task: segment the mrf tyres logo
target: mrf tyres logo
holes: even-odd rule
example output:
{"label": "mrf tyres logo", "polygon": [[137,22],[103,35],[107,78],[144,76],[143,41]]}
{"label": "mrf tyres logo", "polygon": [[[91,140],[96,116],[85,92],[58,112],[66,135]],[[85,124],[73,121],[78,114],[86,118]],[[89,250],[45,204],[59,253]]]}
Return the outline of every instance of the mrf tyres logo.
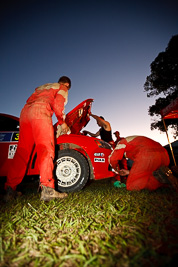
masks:
{"label": "mrf tyres logo", "polygon": [[104,153],[94,153],[94,162],[97,162],[104,163],[105,161],[104,155],[105,157]]}

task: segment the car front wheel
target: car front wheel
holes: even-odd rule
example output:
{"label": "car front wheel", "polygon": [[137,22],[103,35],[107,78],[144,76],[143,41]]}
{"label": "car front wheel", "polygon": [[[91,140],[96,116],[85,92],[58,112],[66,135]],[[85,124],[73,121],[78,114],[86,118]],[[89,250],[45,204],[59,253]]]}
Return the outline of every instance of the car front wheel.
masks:
{"label": "car front wheel", "polygon": [[75,150],[65,149],[67,150],[62,150],[58,152],[58,158],[56,162],[55,174],[56,174],[58,190],[62,192],[75,192],[81,190],[86,184],[88,180],[89,174],[89,167],[87,161],[83,155],[77,151]]}

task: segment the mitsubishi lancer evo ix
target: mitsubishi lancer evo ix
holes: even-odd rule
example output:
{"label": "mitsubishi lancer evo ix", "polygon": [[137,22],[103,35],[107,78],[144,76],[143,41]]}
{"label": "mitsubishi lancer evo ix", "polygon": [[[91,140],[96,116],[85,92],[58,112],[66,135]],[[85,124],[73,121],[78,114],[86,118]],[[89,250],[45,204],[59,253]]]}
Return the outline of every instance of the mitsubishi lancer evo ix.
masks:
{"label": "mitsubishi lancer evo ix", "polygon": [[[116,176],[108,162],[108,156],[111,154],[112,150],[111,146],[107,143],[100,139],[84,135],[80,132],[87,124],[90,120],[90,116],[93,99],[87,99],[81,103],[66,115],[66,122],[71,130],[70,134],[60,135],[55,141],[56,143],[54,169],[54,174],[57,183],[58,191],[63,192],[73,192],[81,190],[86,184],[89,179],[97,180]],[[19,133],[19,118],[5,114],[0,114],[0,176],[7,176],[7,172],[13,158],[18,145]],[[27,175],[39,175],[38,162],[38,156],[36,151],[34,148],[27,170]],[[53,127],[56,134],[57,122]]]}

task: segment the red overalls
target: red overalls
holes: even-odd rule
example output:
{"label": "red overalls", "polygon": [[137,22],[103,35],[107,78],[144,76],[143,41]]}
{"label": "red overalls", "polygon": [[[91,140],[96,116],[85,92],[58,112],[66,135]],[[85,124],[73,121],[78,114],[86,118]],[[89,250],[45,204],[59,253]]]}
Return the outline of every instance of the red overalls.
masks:
{"label": "red overalls", "polygon": [[7,178],[7,182],[5,184],[5,190],[9,185],[14,191],[17,185],[21,182],[25,174],[27,167],[34,145],[35,144],[37,152],[39,165],[40,177],[40,181],[42,185],[54,188],[53,169],[53,163],[55,147],[54,140],[54,132],[52,120],[52,116],[54,112],[58,120],[58,123],[61,124],[65,122],[64,107],[67,101],[68,94],[68,90],[64,85],[57,83],[50,84],[46,84],[36,88],[34,93],[30,96],[21,112],[20,119],[20,127],[19,140],[17,150],[13,159],[12,164],[8,172]]}
{"label": "red overalls", "polygon": [[[128,169],[127,162],[126,158],[124,156],[122,159],[118,161],[119,169],[126,169],[127,170]],[[119,137],[115,142],[114,140],[114,147],[112,148],[115,148],[116,147],[118,142],[123,139],[123,137]],[[121,181],[121,178],[119,174],[118,173],[115,177],[116,180]],[[125,176],[122,178],[125,180],[128,178]]]}
{"label": "red overalls", "polygon": [[134,161],[131,169],[127,179],[126,186],[127,190],[138,190],[145,189],[154,190],[164,185],[157,180],[153,175],[153,171],[157,170],[162,165],[168,166],[170,161],[168,154],[165,148],[160,145],[159,143],[152,140],[146,137],[142,136],[131,136],[123,139],[119,142],[109,157],[109,161],[114,169],[118,166],[118,160],[122,160],[124,153],[126,153],[126,157]]}

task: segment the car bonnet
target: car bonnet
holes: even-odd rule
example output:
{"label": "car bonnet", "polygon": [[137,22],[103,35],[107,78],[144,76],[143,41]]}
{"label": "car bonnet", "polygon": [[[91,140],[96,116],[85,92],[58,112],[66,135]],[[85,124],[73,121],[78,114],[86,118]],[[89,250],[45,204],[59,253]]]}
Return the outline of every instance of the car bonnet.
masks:
{"label": "car bonnet", "polygon": [[66,119],[65,120],[70,129],[72,134],[79,134],[82,129],[87,125],[90,120],[91,107],[92,105],[93,99],[86,99],[78,105],[66,115]]}
{"label": "car bonnet", "polygon": [[89,115],[91,111],[91,107],[92,105],[93,99],[86,99],[77,106],[72,110],[68,113],[67,112],[66,118],[65,120],[70,129],[72,134],[79,134],[81,130],[85,127],[90,120],[90,115]]}

